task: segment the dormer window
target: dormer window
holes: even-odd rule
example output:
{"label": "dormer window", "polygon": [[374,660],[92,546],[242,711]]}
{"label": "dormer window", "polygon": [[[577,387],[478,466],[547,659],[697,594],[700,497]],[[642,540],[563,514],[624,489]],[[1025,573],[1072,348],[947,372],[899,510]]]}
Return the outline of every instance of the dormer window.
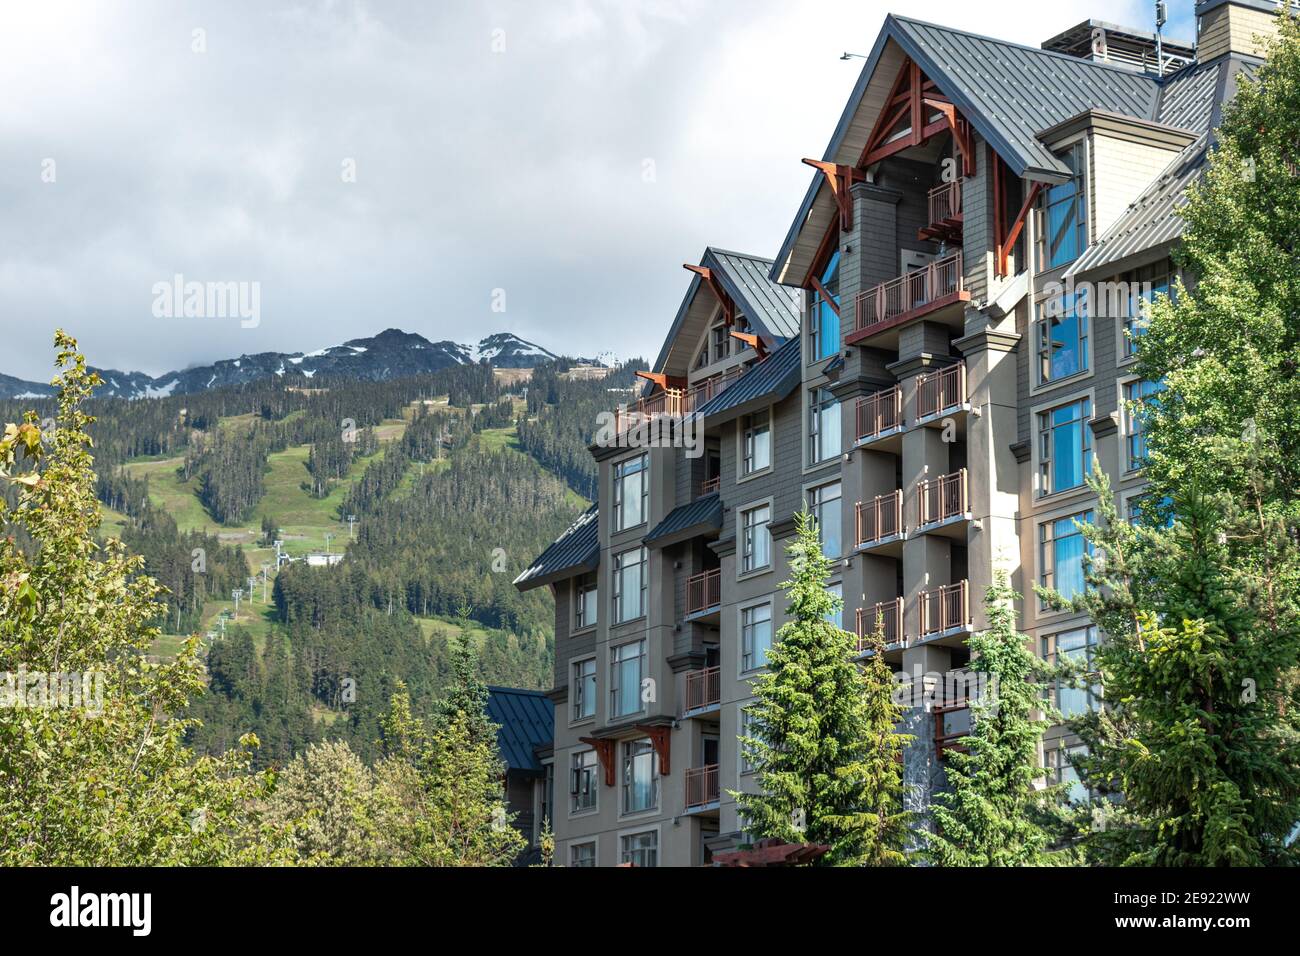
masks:
{"label": "dormer window", "polygon": [[1071,263],[1081,255],[1088,242],[1088,213],[1086,187],[1086,161],[1085,144],[1081,141],[1056,155],[1070,171],[1072,177],[1064,183],[1051,186],[1044,190],[1039,222],[1039,270],[1043,271]]}

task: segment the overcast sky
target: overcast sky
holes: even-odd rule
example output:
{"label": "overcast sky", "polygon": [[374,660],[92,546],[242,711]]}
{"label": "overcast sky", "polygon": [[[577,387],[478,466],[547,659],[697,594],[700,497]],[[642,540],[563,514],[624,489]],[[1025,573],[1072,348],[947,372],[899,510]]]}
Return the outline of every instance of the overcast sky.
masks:
{"label": "overcast sky", "polygon": [[[891,0],[500,0],[60,3],[4,1],[0,28],[0,372],[41,381],[50,376],[52,330],[61,324],[77,336],[93,365],[154,373],[245,353],[314,349],[393,327],[468,343],[507,330],[567,354],[655,355],[689,280],[680,263],[697,260],[706,244],[771,256],[784,236],[811,175],[799,158],[821,155],[864,61],[838,59],[842,51],[868,52],[888,11],[1034,44],[1088,17],[1147,26],[1153,4],[1134,0]],[[178,274],[192,281],[259,282],[260,323],[245,329],[237,318],[156,318],[153,286]],[[1172,0],[1170,35],[1190,39],[1192,0]]]}

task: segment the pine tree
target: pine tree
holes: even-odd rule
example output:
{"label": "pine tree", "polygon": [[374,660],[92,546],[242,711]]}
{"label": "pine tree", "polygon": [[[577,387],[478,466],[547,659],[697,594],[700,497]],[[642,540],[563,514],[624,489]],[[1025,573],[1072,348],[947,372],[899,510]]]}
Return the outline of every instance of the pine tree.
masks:
{"label": "pine tree", "polygon": [[1038,760],[1039,740],[1051,721],[1035,714],[1044,708],[1037,658],[1029,651],[1027,638],[1016,630],[1014,602],[1020,597],[1010,586],[1005,571],[999,570],[986,593],[985,604],[989,627],[970,637],[971,671],[983,677],[980,695],[970,702],[973,730],[959,742],[965,748],[946,751],[948,790],[938,792],[930,809],[936,831],[927,834],[926,857],[937,866],[1009,866],[1040,865],[1052,861],[1047,849],[1052,841],[1049,825],[1055,789],[1039,789],[1034,785],[1047,775]]}
{"label": "pine tree", "polygon": [[734,793],[747,831],[756,837],[830,845],[821,863],[832,865],[887,865],[905,863],[903,848],[910,816],[902,809],[902,775],[897,758],[909,738],[894,732],[900,714],[892,699],[893,679],[878,652],[862,673],[854,662],[854,637],[829,621],[839,601],[825,589],[830,566],[821,551],[815,523],[807,513],[796,514],[796,537],[789,549],[792,577],[782,585],[789,599],[788,617],[767,657],[767,670],[754,681],[755,703],[749,706],[750,734],[739,739],[762,791],[758,794]]}

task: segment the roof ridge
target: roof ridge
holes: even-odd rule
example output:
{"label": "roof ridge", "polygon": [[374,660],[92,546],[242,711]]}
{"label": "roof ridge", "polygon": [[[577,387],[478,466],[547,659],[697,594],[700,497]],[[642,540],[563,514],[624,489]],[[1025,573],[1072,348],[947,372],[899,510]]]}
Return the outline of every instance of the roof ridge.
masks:
{"label": "roof ridge", "polygon": [[774,261],[773,259],[755,254],[745,253],[710,245],[706,247],[706,252],[711,252],[717,255],[726,255],[749,259],[770,264]]}

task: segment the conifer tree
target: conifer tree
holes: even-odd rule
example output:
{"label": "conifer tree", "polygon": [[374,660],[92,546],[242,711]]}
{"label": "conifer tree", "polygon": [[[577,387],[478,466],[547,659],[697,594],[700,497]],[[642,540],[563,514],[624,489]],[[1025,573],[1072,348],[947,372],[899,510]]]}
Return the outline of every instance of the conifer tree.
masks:
{"label": "conifer tree", "polygon": [[828,845],[830,849],[820,862],[831,865],[891,865],[905,863],[903,851],[910,816],[902,809],[902,769],[896,758],[909,738],[895,732],[900,712],[892,699],[893,679],[878,652],[869,660],[865,675],[854,662],[854,637],[829,621],[839,601],[825,589],[830,566],[821,550],[815,523],[807,513],[796,514],[796,537],[789,550],[792,577],[782,585],[789,600],[788,617],[767,657],[767,670],[754,680],[755,702],[749,706],[750,732],[740,743],[755,772],[760,794],[734,793],[748,832],[757,837]]}

